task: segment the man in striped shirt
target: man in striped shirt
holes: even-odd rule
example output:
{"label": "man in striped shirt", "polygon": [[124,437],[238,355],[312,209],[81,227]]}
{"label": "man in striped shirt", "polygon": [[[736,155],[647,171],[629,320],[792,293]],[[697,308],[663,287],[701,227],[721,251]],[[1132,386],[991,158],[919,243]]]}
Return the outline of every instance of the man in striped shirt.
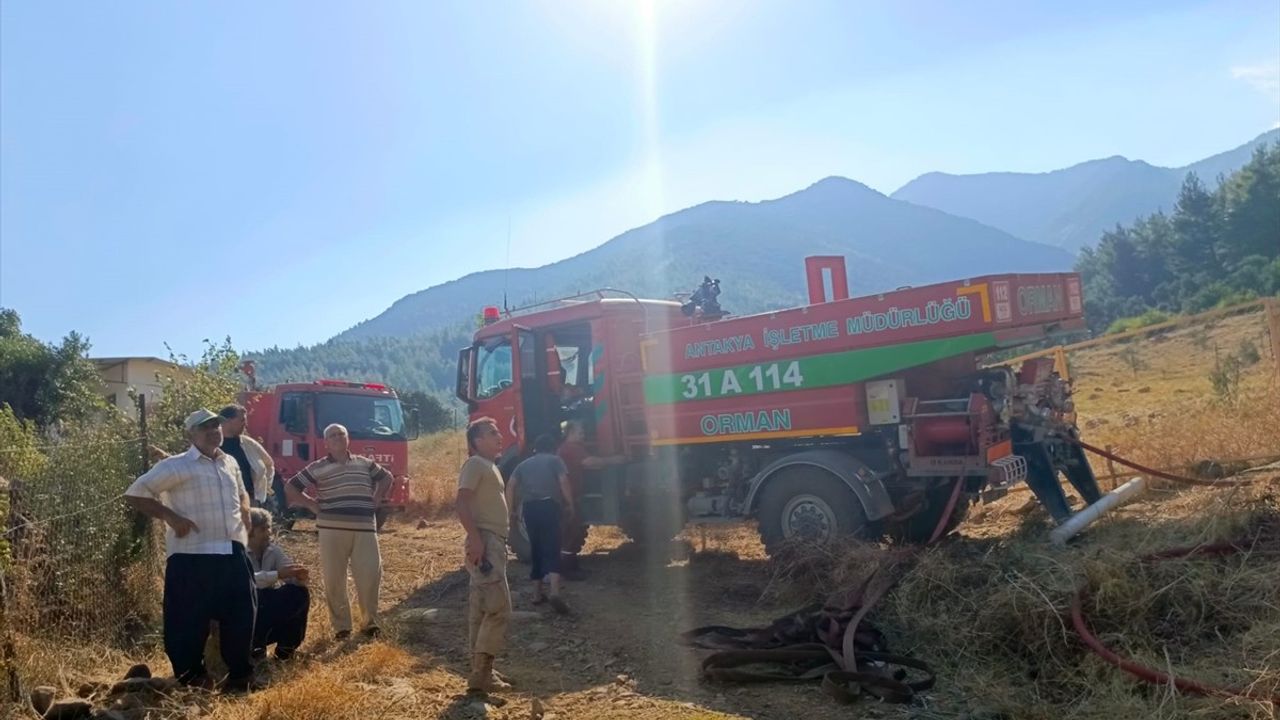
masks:
{"label": "man in striped shirt", "polygon": [[[328,455],[311,463],[287,483],[286,489],[289,505],[305,507],[317,517],[321,568],[331,625],[339,641],[348,638],[352,630],[352,620],[347,592],[348,568],[354,580],[366,637],[376,637],[380,632],[377,613],[382,569],[378,544],[375,514],[391,485],[392,475],[369,458],[351,454],[349,433],[343,425],[333,424],[324,429],[324,439]],[[308,489],[314,493],[314,499],[304,494]]]}

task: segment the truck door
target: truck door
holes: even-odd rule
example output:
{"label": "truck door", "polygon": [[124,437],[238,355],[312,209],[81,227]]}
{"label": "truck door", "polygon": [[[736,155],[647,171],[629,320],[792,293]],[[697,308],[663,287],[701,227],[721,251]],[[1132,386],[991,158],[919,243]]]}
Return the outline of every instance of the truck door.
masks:
{"label": "truck door", "polygon": [[516,386],[516,396],[520,399],[516,404],[515,420],[516,436],[522,450],[529,447],[535,437],[546,430],[542,428],[545,411],[545,383],[540,375],[534,334],[528,329],[517,327],[512,332],[512,342],[516,350],[514,354],[514,374]]}
{"label": "truck door", "polygon": [[272,447],[272,453],[276,459],[277,470],[285,480],[300,471],[313,459],[316,448],[312,447],[312,430],[313,394],[304,392],[286,392],[280,398],[278,422],[279,432],[279,448]]}
{"label": "truck door", "polygon": [[464,380],[473,388],[467,393],[472,417],[489,417],[494,419],[504,439],[504,448],[514,445],[519,446],[522,421],[520,410],[518,376],[516,369],[517,353],[513,352],[513,345],[518,342],[517,335],[514,331],[508,335],[489,338],[478,343],[474,348],[474,374]]}

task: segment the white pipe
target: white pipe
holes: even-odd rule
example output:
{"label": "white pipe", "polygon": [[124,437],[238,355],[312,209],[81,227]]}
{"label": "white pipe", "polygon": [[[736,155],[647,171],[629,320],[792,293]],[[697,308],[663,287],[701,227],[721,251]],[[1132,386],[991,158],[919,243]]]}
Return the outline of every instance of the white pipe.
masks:
{"label": "white pipe", "polygon": [[1145,490],[1146,482],[1144,477],[1135,477],[1079,512],[1074,514],[1065,522],[1050,532],[1050,541],[1056,545],[1062,545],[1096,520],[1104,513],[1131,500]]}

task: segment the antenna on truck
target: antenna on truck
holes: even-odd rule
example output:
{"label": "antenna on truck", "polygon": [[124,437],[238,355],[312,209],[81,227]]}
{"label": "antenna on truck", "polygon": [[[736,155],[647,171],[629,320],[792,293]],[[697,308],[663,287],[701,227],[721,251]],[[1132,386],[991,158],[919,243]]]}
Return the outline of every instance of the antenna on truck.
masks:
{"label": "antenna on truck", "polygon": [[511,238],[511,214],[508,210],[507,238],[504,276],[503,309],[504,313],[509,314],[510,311],[508,306],[507,295],[509,284],[510,258]]}

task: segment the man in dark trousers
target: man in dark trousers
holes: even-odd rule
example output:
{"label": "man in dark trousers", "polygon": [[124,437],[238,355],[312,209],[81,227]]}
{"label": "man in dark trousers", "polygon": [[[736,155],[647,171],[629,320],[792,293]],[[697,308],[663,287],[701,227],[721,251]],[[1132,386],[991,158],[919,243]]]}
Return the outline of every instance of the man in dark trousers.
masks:
{"label": "man in dark trousers", "polygon": [[[573,493],[569,485],[566,464],[555,454],[556,446],[555,439],[547,434],[534,439],[535,455],[521,462],[514,470],[506,486],[507,505],[513,516],[519,508],[522,513],[531,551],[531,579],[535,582],[534,605],[549,601],[557,612],[563,614],[569,610],[561,596],[560,560],[561,556],[561,518],[575,516]],[[514,527],[518,522],[512,517],[510,524]],[[549,582],[550,595],[546,594]]]}
{"label": "man in dark trousers", "polygon": [[249,556],[254,570],[258,610],[255,623],[253,655],[256,659],[264,658],[270,645],[275,644],[275,659],[283,661],[291,660],[305,638],[310,604],[310,595],[307,585],[309,573],[305,567],[292,561],[280,546],[272,541],[272,516],[266,509],[255,508],[250,511],[251,523],[248,541]]}
{"label": "man in dark trousers", "polygon": [[250,500],[235,460],[222,451],[221,416],[202,408],[188,415],[183,426],[192,445],[186,452],[162,460],[136,480],[125,493],[126,502],[137,511],[165,522],[167,559],[163,603],[163,630],[165,650],[177,679],[184,684],[213,688],[204,661],[204,651],[211,621],[218,621],[221,655],[230,672],[223,688],[229,692],[248,692],[252,687],[251,645],[256,611],[255,583],[247,550]]}

